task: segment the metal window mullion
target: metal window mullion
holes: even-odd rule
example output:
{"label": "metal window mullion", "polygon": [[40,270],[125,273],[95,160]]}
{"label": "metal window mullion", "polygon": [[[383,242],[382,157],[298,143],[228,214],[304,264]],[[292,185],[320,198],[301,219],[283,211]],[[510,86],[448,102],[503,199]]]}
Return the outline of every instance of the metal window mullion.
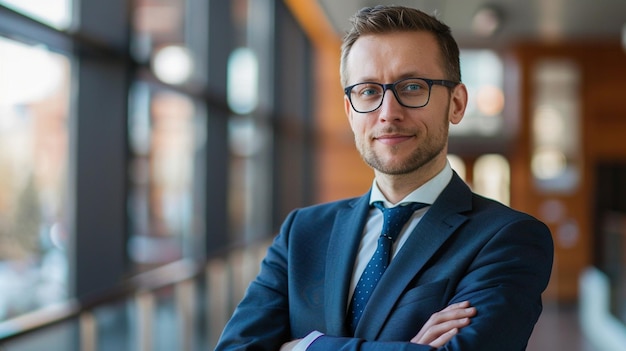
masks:
{"label": "metal window mullion", "polygon": [[74,213],[73,218],[73,262],[71,269],[74,295],[81,299],[104,293],[118,286],[126,275],[127,199],[127,162],[128,158],[127,133],[128,95],[133,65],[129,53],[129,8],[126,0],[111,0],[104,2],[97,0],[82,0],[79,7],[75,37],[80,45],[76,49],[76,77],[75,112],[72,118],[72,151]]}
{"label": "metal window mullion", "polygon": [[46,45],[50,50],[63,52],[67,53],[71,52],[73,45],[72,37],[70,33],[56,29],[20,13],[0,5],[0,35],[33,45],[42,44]]}

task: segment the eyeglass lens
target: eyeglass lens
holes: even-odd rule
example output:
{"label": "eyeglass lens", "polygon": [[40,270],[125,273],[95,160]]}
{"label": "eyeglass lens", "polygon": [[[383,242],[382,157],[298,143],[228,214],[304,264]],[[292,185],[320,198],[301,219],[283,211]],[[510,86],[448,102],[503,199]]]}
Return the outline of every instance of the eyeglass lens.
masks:
{"label": "eyeglass lens", "polygon": [[415,78],[409,78],[392,84],[386,85],[378,83],[360,83],[353,86],[350,93],[350,97],[353,108],[359,112],[369,112],[378,108],[382,103],[386,89],[392,90],[395,96],[402,105],[409,107],[421,107],[427,104],[429,98],[430,86],[427,81]]}

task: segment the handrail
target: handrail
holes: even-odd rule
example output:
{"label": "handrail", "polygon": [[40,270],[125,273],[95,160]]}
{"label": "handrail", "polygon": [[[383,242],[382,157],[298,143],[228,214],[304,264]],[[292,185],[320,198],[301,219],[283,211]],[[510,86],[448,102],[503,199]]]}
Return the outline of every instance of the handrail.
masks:
{"label": "handrail", "polygon": [[202,276],[207,263],[212,260],[226,257],[231,252],[260,244],[262,240],[248,242],[238,242],[216,251],[204,262],[197,262],[187,259],[172,262],[149,271],[138,274],[105,293],[79,300],[75,298],[44,307],[40,309],[0,322],[0,342],[5,342],[50,326],[56,325],[74,318],[79,318],[82,313],[92,310],[97,307],[102,306],[126,299],[136,294],[153,291]]}
{"label": "handrail", "polygon": [[133,277],[124,283],[104,294],[91,298],[80,300],[74,298],[66,301],[47,306],[37,310],[0,322],[0,341],[6,341],[31,332],[78,317],[84,311],[91,310],[96,307],[124,299],[133,294],[145,291],[151,291],[176,284],[199,275],[202,269],[199,264],[183,259],[165,265]]}
{"label": "handrail", "polygon": [[30,332],[38,330],[45,327],[65,321],[78,316],[81,310],[80,303],[73,299],[47,306],[35,311],[27,313],[5,321],[0,322],[0,340],[5,341]]}

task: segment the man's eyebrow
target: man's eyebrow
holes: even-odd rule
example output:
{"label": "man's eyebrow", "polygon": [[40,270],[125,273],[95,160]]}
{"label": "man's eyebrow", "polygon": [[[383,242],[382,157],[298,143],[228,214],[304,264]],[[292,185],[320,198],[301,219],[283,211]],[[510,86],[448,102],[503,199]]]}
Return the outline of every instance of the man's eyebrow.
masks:
{"label": "man's eyebrow", "polygon": [[[403,79],[410,78],[428,78],[428,75],[421,73],[412,72],[410,73],[406,73],[396,76],[393,80],[388,82],[384,82],[376,78],[372,78],[371,76],[366,76],[357,80],[354,80],[354,84],[365,82],[374,82],[386,84],[388,83],[392,83]],[[347,84],[350,85],[352,84]]]}

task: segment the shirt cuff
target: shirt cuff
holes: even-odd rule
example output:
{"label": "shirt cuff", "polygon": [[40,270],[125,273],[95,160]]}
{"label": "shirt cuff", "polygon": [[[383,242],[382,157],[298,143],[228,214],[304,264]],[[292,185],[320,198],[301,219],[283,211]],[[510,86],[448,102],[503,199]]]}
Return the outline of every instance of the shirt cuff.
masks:
{"label": "shirt cuff", "polygon": [[306,350],[315,340],[321,336],[325,335],[324,334],[318,331],[313,331],[310,333],[298,343],[295,346],[292,351],[306,351]]}

